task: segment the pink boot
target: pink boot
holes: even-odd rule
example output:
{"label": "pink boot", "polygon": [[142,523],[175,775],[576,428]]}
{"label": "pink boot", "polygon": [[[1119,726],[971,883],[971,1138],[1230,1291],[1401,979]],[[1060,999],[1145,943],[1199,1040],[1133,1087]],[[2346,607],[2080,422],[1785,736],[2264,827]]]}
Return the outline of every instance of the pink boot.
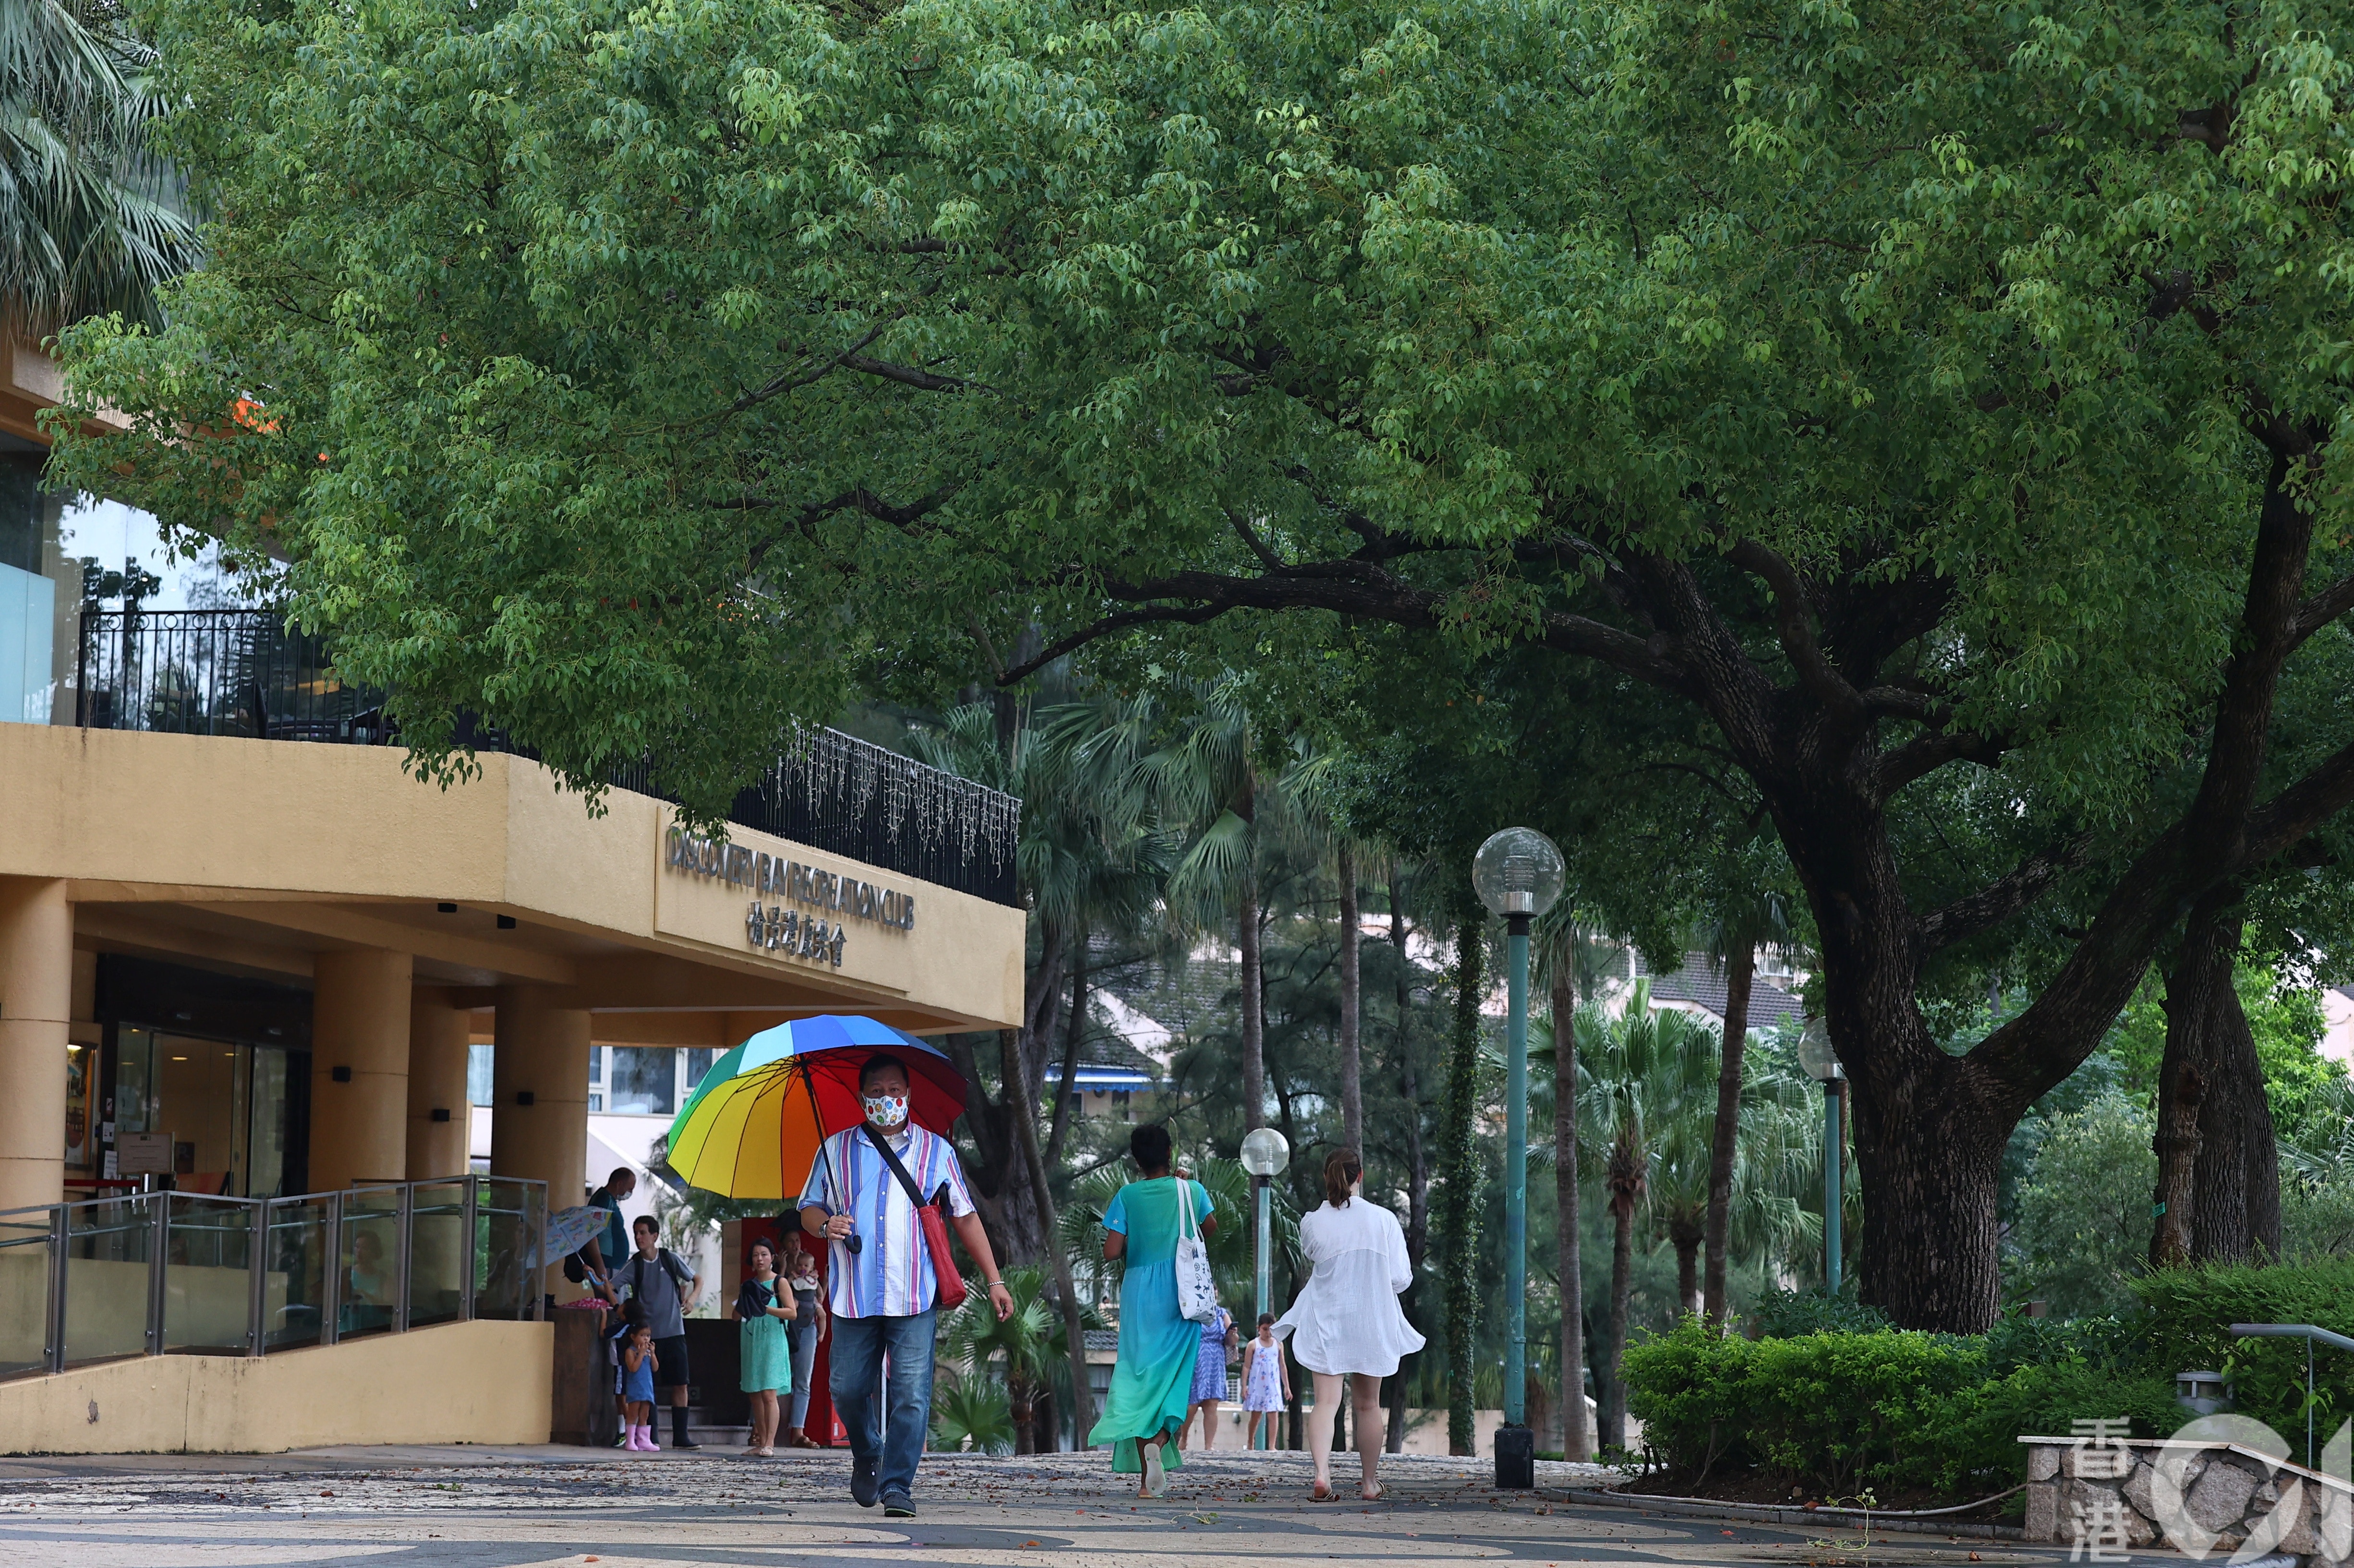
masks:
{"label": "pink boot", "polygon": [[629,1428],[628,1439],[625,1445],[627,1450],[634,1452],[644,1452],[649,1446],[644,1427],[632,1424]]}
{"label": "pink boot", "polygon": [[642,1452],[661,1452],[661,1446],[652,1435],[652,1427],[650,1424],[640,1428]]}

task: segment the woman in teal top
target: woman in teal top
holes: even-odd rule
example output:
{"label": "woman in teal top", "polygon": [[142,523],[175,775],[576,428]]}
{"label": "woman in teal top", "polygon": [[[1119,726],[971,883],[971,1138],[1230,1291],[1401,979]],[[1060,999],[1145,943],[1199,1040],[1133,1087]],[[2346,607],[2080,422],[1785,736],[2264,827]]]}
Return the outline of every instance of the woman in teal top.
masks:
{"label": "woman in teal top", "polygon": [[[1179,1315],[1174,1259],[1182,1225],[1178,1180],[1170,1177],[1172,1141],[1164,1126],[1139,1127],[1131,1136],[1131,1155],[1145,1178],[1123,1187],[1104,1212],[1104,1256],[1123,1262],[1117,1361],[1103,1412],[1090,1436],[1090,1444],[1114,1443],[1113,1471],[1140,1474],[1140,1497],[1159,1497],[1166,1491],[1164,1467],[1182,1467],[1182,1452],[1169,1440],[1182,1428],[1191,1406],[1191,1392],[1201,1338],[1200,1327]],[[1209,1196],[1199,1182],[1185,1179],[1199,1232],[1206,1237],[1214,1228]]]}

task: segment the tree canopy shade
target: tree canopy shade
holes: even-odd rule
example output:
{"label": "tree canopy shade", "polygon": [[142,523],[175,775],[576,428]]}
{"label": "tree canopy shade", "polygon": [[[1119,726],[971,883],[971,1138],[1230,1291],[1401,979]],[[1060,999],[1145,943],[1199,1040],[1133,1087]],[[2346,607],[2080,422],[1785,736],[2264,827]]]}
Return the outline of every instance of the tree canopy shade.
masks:
{"label": "tree canopy shade", "polygon": [[[132,411],[134,436],[66,442],[63,467],[187,524],[286,549],[302,612],[334,624],[349,673],[389,686],[421,761],[444,762],[456,714],[485,712],[579,779],[651,754],[669,788],[715,810],[792,713],[828,712],[851,670],[949,659],[1043,621],[1047,645],[1007,679],[1086,642],[1276,610],[1383,623],[1475,654],[1511,644],[1595,670],[1614,701],[1702,722],[1699,752],[1744,774],[1776,825],[1820,935],[1829,1027],[1850,1075],[1868,1208],[1863,1290],[1907,1326],[1981,1329],[1996,1306],[1994,1184],[2009,1128],[2084,1057],[2192,903],[2306,854],[2354,794],[2354,726],[2341,711],[2354,561],[2331,455],[2347,404],[2347,16],[2320,0],[2223,9],[2055,0],[1904,3],[1423,0],[1124,13],[1084,0],[919,0],[886,14],[704,0],[633,12],[615,4],[158,0],[156,35],[189,105],[171,138],[217,213],[211,270],[179,287],[160,335],[95,323],[69,336],[79,397]],[[1939,1050],[1916,1004],[1925,971],[2036,906],[2066,910],[2064,950],[2032,1003],[1960,1058]],[[1908,859],[1905,824],[1967,809],[1983,826],[1967,858]]]}

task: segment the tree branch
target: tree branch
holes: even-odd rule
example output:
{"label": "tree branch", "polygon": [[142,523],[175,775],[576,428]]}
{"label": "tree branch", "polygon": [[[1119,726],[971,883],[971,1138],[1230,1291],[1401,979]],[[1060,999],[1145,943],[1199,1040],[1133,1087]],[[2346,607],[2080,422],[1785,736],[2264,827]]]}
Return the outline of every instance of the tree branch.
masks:
{"label": "tree branch", "polygon": [[1822,652],[1809,620],[1811,604],[1799,577],[1785,557],[1755,540],[1737,540],[1726,552],[1727,560],[1766,581],[1775,599],[1777,639],[1801,681],[1826,705],[1840,711],[1861,713],[1861,697]]}
{"label": "tree branch", "polygon": [[2061,873],[2082,863],[2090,847],[2090,837],[2080,835],[2052,851],[2038,852],[1978,892],[1956,900],[1921,918],[1916,932],[1916,951],[1923,958],[2019,915],[2041,895]]}

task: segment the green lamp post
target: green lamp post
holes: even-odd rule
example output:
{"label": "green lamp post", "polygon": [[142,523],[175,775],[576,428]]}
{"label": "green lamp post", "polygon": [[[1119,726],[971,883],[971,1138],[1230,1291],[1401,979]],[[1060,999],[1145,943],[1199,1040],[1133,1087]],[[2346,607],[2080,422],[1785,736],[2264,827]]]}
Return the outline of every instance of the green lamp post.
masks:
{"label": "green lamp post", "polygon": [[[1287,1169],[1290,1153],[1287,1139],[1272,1128],[1259,1128],[1246,1134],[1240,1146],[1240,1161],[1253,1181],[1256,1214],[1254,1321],[1270,1310],[1271,1288],[1271,1198],[1268,1181]],[[1272,1420],[1262,1424],[1252,1446],[1271,1446]]]}
{"label": "green lamp post", "polygon": [[[1505,1171],[1506,1203],[1506,1275],[1503,1288],[1508,1324],[1503,1396],[1504,1424],[1494,1441],[1497,1488],[1528,1489],[1534,1487],[1534,1436],[1525,1423],[1526,1386],[1528,980],[1531,924],[1559,898],[1564,884],[1565,865],[1559,848],[1541,832],[1515,826],[1492,834],[1478,851],[1471,871],[1475,888],[1484,906],[1508,922],[1508,1033]],[[1570,1086],[1557,1086],[1556,1092],[1571,1092]]]}

